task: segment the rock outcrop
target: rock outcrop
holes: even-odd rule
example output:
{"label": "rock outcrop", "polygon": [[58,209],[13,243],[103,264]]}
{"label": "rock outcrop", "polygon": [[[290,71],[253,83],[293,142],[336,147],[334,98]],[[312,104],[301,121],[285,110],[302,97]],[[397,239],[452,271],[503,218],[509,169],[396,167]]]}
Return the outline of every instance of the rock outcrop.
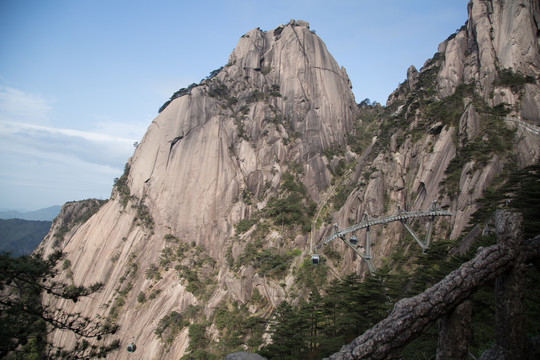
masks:
{"label": "rock outcrop", "polygon": [[53,248],[59,249],[63,249],[79,228],[81,226],[94,214],[95,214],[106,201],[95,199],[89,199],[85,200],[69,202],[62,206],[60,212],[51,225],[49,232],[42,242],[37,248],[36,251],[41,253],[45,256],[49,255],[52,252]]}
{"label": "rock outcrop", "polygon": [[[534,84],[540,76],[540,44],[538,36],[540,29],[540,10],[537,0],[521,0],[519,1],[473,1],[469,3],[469,16],[467,24],[456,33],[440,45],[438,51],[445,56],[437,80],[437,90],[443,97],[453,93],[459,84],[474,82],[486,101],[492,105],[497,105],[504,102],[512,106],[519,105],[514,111],[527,121],[538,124],[538,118],[540,102],[538,86]],[[520,89],[504,86],[499,80],[502,69],[509,69],[522,76],[531,78],[531,83]]]}
{"label": "rock outcrop", "polygon": [[[389,183],[407,176],[414,182],[410,189],[418,194],[410,202],[413,208],[427,207],[426,201],[437,200],[453,212],[451,238],[457,238],[468,223],[473,213],[478,209],[476,201],[508,161],[517,163],[520,167],[536,162],[540,153],[538,134],[535,129],[540,102],[536,95],[539,90],[540,67],[539,8],[538,2],[526,0],[522,1],[471,1],[468,6],[469,14],[467,23],[438,46],[438,51],[432,59],[428,60],[417,75],[412,67],[407,72],[407,80],[388,98],[387,107],[395,109],[394,118],[403,120],[410,127],[402,132],[402,136],[420,130],[428,134],[415,145],[420,151],[410,150],[408,140],[393,156],[405,158],[392,166],[394,172],[388,176]],[[505,137],[488,136],[485,129],[494,117],[496,108],[504,109],[506,128],[516,132],[515,136]],[[485,150],[498,141],[499,148],[492,147],[489,151],[489,161],[476,159],[470,153],[475,143],[490,144]],[[450,184],[452,175],[459,194],[449,197],[443,196],[445,191],[441,184]],[[463,162],[454,174],[449,174],[449,166],[452,158],[456,164],[461,156]],[[436,109],[438,105],[454,107],[454,114]],[[436,104],[426,106],[421,104],[427,100]]]}
{"label": "rock outcrop", "polygon": [[329,184],[330,175],[319,155],[332,145],[344,143],[347,130],[352,127],[353,113],[356,106],[345,70],[339,67],[319,38],[310,32],[306,23],[293,23],[265,33],[257,28],[244,35],[231,55],[228,64],[213,78],[203,82],[188,95],[176,99],[153,121],[132,158],[128,182],[131,193],[144,201],[151,209],[157,227],[168,226],[174,234],[185,236],[208,249],[213,257],[223,257],[225,239],[233,235],[231,226],[246,216],[246,206],[235,203],[239,193],[247,189],[255,198],[262,196],[266,181],[274,188],[278,186],[286,161],[303,163],[304,171],[313,173],[315,182],[309,184],[310,194],[314,197]]}
{"label": "rock outcrop", "polygon": [[[241,37],[227,64],[202,81],[175,94],[151,124],[114,188],[111,199],[86,221],[55,237],[68,213],[64,210],[41,249],[46,252],[59,246],[70,260],[73,283],[104,282],[104,290],[83,302],[59,304],[69,311],[80,311],[120,325],[117,335],[126,346],[133,339],[148,359],[176,359],[190,351],[190,329],[202,329],[207,350],[217,349],[228,333],[220,314],[243,312],[266,320],[281,300],[296,301],[305,291],[300,281],[311,253],[337,222],[343,227],[361,220],[366,212],[373,217],[392,214],[397,205],[410,210],[426,210],[434,200],[454,214],[450,220],[437,220],[435,230],[442,237],[458,238],[478,206],[476,200],[510,162],[522,167],[539,160],[539,135],[529,130],[540,122],[538,3],[534,1],[470,1],[468,21],[464,27],[439,46],[439,52],[418,71],[409,67],[406,80],[390,97],[386,107],[361,108],[356,105],[347,73],[330,55],[321,39],[310,31],[308,22],[294,20],[271,31],[253,30]],[[401,224],[388,224],[372,234],[375,266],[397,248],[405,252],[415,244],[405,243]],[[337,242],[328,246],[344,255],[340,261],[328,262],[334,273],[367,272],[366,266]],[[244,350],[254,351],[259,344],[254,331],[243,335]],[[69,346],[71,335],[55,331],[50,337],[55,344]],[[111,358],[128,359],[128,353],[118,351]]]}

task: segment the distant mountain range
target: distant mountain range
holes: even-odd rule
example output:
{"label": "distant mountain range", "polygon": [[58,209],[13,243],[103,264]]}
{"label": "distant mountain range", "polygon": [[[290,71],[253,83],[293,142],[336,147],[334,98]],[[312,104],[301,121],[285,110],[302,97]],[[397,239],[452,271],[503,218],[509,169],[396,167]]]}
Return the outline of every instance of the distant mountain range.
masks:
{"label": "distant mountain range", "polygon": [[0,219],[17,219],[37,221],[51,221],[60,213],[61,206],[56,205],[49,207],[45,208],[34,211],[30,211],[26,212],[15,210],[10,210],[0,211]]}
{"label": "distant mountain range", "polygon": [[35,249],[49,231],[52,221],[60,212],[61,206],[57,205],[34,211],[6,210],[0,212],[0,252],[8,252],[14,256],[19,256],[29,254]]}
{"label": "distant mountain range", "polygon": [[19,256],[29,254],[33,251],[42,240],[48,232],[52,222],[50,221],[42,221],[15,219],[0,219],[0,253],[8,252],[13,256]]}

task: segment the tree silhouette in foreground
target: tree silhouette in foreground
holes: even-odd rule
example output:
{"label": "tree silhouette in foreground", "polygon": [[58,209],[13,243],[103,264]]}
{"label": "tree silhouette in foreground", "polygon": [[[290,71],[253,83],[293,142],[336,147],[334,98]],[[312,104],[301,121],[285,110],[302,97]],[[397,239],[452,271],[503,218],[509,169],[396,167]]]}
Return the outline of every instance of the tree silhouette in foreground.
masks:
{"label": "tree silhouette in foreground", "polygon": [[[76,302],[81,298],[101,290],[102,284],[98,283],[86,287],[54,281],[57,274],[56,264],[62,257],[62,252],[55,252],[45,259],[38,255],[23,256],[15,258],[11,257],[7,254],[0,254],[0,357],[10,359],[68,359],[81,359],[105,357],[107,353],[117,349],[120,345],[118,340],[106,341],[105,336],[116,333],[117,328],[106,323],[91,320],[80,313],[68,313],[42,301],[42,295],[46,293],[58,299],[64,299]],[[66,331],[73,333],[77,340],[75,346],[71,350],[55,346],[47,342],[47,335],[56,330]],[[98,339],[99,345],[89,342]]]}

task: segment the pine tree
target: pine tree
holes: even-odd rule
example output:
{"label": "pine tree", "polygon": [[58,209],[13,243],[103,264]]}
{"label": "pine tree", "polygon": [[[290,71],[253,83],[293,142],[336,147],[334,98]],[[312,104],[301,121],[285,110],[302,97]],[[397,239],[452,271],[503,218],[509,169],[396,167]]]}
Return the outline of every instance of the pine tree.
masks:
{"label": "pine tree", "polygon": [[[69,313],[41,302],[41,295],[45,293],[60,299],[67,299],[74,302],[99,290],[102,285],[98,283],[87,287],[67,284],[53,280],[57,274],[56,264],[63,257],[59,251],[44,259],[38,255],[24,256],[13,258],[6,254],[0,254],[0,357],[23,359],[31,358],[80,359],[103,357],[108,353],[118,348],[120,343],[116,340],[104,345],[93,345],[88,341],[92,339],[101,340],[103,336],[115,333],[118,328],[95,321],[78,313]],[[47,342],[47,334],[57,329],[74,333],[78,340],[74,348],[70,349],[59,348]]]}
{"label": "pine tree", "polygon": [[292,360],[302,358],[301,354],[305,354],[308,349],[306,338],[307,332],[307,325],[305,320],[297,310],[291,305],[284,300],[275,310],[274,321],[271,327],[272,339],[272,343],[266,346],[260,350],[260,354],[269,359]]}

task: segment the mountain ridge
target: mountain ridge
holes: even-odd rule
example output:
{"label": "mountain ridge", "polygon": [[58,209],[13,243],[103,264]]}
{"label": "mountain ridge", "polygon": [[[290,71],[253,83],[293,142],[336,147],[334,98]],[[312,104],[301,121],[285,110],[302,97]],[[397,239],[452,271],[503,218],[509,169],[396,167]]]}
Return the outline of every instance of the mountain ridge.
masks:
{"label": "mountain ridge", "polygon": [[[538,55],[539,43],[532,27],[539,11],[534,2],[521,2],[530,16],[522,16],[509,34],[526,33],[509,51],[501,37],[498,28],[521,8],[491,2],[471,1],[468,24],[443,43],[435,57],[427,61],[422,70],[409,69],[406,81],[391,95],[386,107],[357,107],[344,69],[339,67],[306,22],[294,20],[271,31],[251,30],[240,39],[226,66],[167,104],[153,121],[112,192],[111,199],[85,222],[55,237],[54,228],[40,248],[45,252],[61,248],[71,263],[74,283],[104,282],[104,290],[89,301],[61,305],[72,310],[100,316],[120,325],[119,337],[136,339],[150,358],[174,358],[197,350],[190,333],[198,328],[208,341],[202,348],[214,353],[220,352],[219,338],[227,335],[227,328],[216,324],[217,309],[233,308],[241,304],[249,310],[244,317],[267,319],[281,300],[296,301],[307,293],[307,283],[322,285],[332,277],[331,272],[343,275],[353,271],[366,275],[367,267],[340,244],[331,244],[326,265],[310,269],[310,233],[315,242],[332,232],[334,222],[342,226],[359,221],[366,212],[373,217],[392,213],[397,205],[407,209],[425,210],[434,200],[454,213],[449,223],[437,219],[434,229],[440,238],[459,238],[478,206],[476,200],[513,161],[519,168],[538,161],[538,136],[505,122],[504,115],[535,123],[525,116],[537,108],[538,68],[533,56],[531,62],[514,61],[512,54],[531,44]],[[391,224],[372,234],[375,265],[381,265],[396,246],[410,252],[411,247],[400,224]],[[154,332],[173,310],[184,315],[188,324],[171,335],[174,341],[166,342]],[[240,338],[245,350],[255,350],[264,340],[256,330]],[[501,54],[504,66],[513,65],[508,82],[494,60]],[[51,338],[55,343],[69,345],[69,334],[54,333]],[[114,358],[123,359],[129,355],[118,352]],[[511,87],[515,79],[520,84],[515,92]]]}
{"label": "mountain ridge", "polygon": [[49,207],[32,211],[12,210],[8,210],[0,211],[0,219],[11,219],[15,218],[25,220],[48,221],[52,221],[60,213],[61,205],[54,205]]}

